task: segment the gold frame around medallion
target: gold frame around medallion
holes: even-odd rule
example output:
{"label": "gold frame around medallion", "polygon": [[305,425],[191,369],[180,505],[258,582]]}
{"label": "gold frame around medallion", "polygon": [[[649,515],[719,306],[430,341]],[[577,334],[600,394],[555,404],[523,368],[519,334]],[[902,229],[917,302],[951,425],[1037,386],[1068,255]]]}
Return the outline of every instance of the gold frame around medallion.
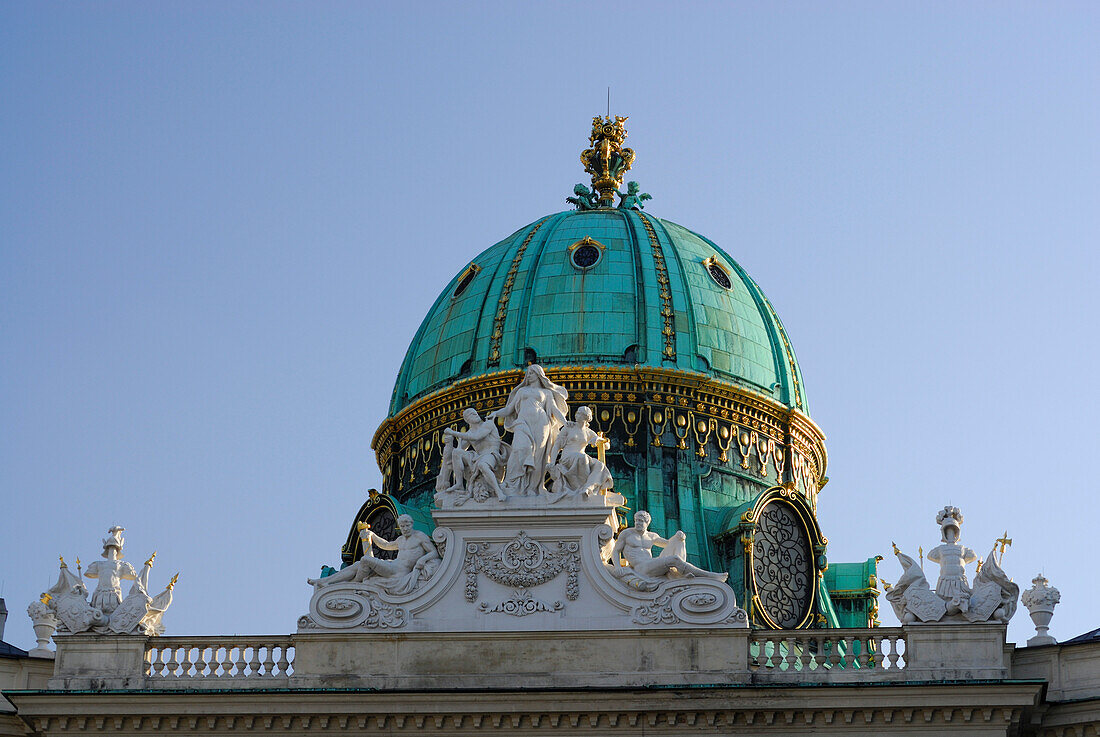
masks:
{"label": "gold frame around medallion", "polygon": [[759,601],[759,588],[754,571],[755,537],[757,521],[764,508],[770,503],[777,502],[785,503],[794,510],[803,528],[812,556],[813,581],[810,587],[810,600],[799,622],[792,629],[802,629],[812,622],[817,608],[818,586],[827,564],[823,568],[817,565],[818,556],[823,556],[829,540],[822,534],[814,516],[813,508],[808,506],[805,499],[794,490],[784,487],[773,487],[761,493],[754,503],[753,508],[742,515],[739,533],[745,554],[745,578],[751,592],[750,620],[759,616],[770,629],[785,629],[772,619]]}

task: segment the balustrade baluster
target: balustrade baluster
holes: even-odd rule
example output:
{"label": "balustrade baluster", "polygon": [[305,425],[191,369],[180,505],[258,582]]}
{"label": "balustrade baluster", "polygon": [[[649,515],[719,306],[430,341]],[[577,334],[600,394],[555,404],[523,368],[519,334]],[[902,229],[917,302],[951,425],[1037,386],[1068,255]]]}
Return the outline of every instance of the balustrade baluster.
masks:
{"label": "balustrade baluster", "polygon": [[253,677],[260,675],[260,646],[254,645],[250,646],[251,652],[251,658],[249,662],[249,670],[248,675]]}
{"label": "balustrade baluster", "polygon": [[837,668],[842,662],[841,646],[842,638],[830,638],[830,652],[828,660],[830,668]]}
{"label": "balustrade baluster", "polygon": [[890,647],[888,655],[888,662],[889,660],[888,670],[899,669],[898,663],[899,657],[897,646],[898,637],[895,634],[888,637]]}
{"label": "balustrade baluster", "polygon": [[275,663],[272,654],[272,646],[269,644],[264,646],[265,652],[265,659],[263,664],[264,670],[263,675],[266,677],[273,677],[273,671]]}
{"label": "balustrade baluster", "polygon": [[796,650],[798,641],[793,637],[786,637],[785,642],[787,651],[784,660],[786,665],[786,669],[793,672],[796,670],[795,666],[797,659],[797,654]]}
{"label": "balustrade baluster", "polygon": [[171,675],[177,678],[181,677],[181,673],[182,665],[181,660],[183,647],[171,648],[171,658],[169,668]]}
{"label": "balustrade baluster", "polygon": [[803,646],[799,658],[799,671],[806,671],[810,670],[810,665],[812,661],[811,644],[816,642],[817,638],[807,636],[802,641]]}
{"label": "balustrade baluster", "polygon": [[280,654],[277,666],[278,666],[278,674],[284,676],[288,674],[290,663],[287,652],[288,646],[284,644],[279,647]]}
{"label": "balustrade baluster", "polygon": [[885,657],[883,651],[883,645],[886,639],[875,636],[875,647],[873,657],[874,667],[880,669],[882,668]]}
{"label": "balustrade baluster", "polygon": [[215,665],[211,670],[211,676],[218,678],[227,677],[227,673],[229,664],[230,646],[218,644],[213,648]]}
{"label": "balustrade baluster", "polygon": [[235,670],[234,677],[245,677],[247,674],[247,664],[245,658],[245,645],[238,645],[236,648]]}
{"label": "balustrade baluster", "polygon": [[827,658],[826,651],[828,644],[828,638],[821,636],[815,637],[817,644],[817,651],[814,655],[815,670],[820,670],[826,667],[826,662]]}
{"label": "balustrade baluster", "polygon": [[202,677],[205,673],[207,662],[205,658],[205,654],[207,649],[205,646],[197,647],[197,654],[194,662],[195,668],[195,677]]}

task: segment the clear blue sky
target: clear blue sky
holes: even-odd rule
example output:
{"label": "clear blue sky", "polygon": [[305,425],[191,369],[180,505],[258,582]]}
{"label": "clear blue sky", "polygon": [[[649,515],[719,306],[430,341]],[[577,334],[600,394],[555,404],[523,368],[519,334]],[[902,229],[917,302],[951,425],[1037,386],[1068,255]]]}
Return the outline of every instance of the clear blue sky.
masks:
{"label": "clear blue sky", "polygon": [[[1024,587],[1041,568],[1063,593],[1051,633],[1064,639],[1100,625],[1093,557],[1098,520],[1097,379],[1100,257],[1100,7],[1092,3],[753,3],[727,4],[7,3],[0,7],[0,577],[11,614],[5,639],[26,648],[34,643],[24,606],[55,579],[57,554],[93,560],[108,526],[123,524],[133,562],[159,549],[152,585],[182,572],[166,623],[171,633],[285,633],[308,607],[307,577],[334,561],[366,489],[380,482],[369,440],[383,416],[404,350],[438,291],[475,254],[535,218],[558,209],[583,174],[577,158],[610,84],[613,112],[628,116],[635,177],[654,197],[648,211],[712,237],[756,278],[783,317],[803,369],[812,415],[828,435],[830,481],[819,510],[834,562],[887,554],[882,578],[897,580],[890,540],[909,552],[938,542],[935,511],[949,501],[964,509],[963,540],[984,555],[1005,528],[1015,541],[1003,565]],[[1020,643],[1033,632],[1022,608],[1009,632]]]}

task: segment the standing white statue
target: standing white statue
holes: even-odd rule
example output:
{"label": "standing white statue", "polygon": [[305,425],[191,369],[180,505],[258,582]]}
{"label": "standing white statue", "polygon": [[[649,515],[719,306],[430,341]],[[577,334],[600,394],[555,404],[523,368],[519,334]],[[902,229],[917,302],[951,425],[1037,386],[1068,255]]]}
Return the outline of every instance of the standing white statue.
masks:
{"label": "standing white statue", "polygon": [[963,516],[960,510],[953,506],[947,506],[937,514],[937,522],[941,527],[941,544],[928,552],[928,560],[940,564],[940,573],[936,586],[936,592],[946,603],[946,613],[950,615],[965,612],[968,608],[971,591],[966,576],[965,565],[976,561],[978,557],[974,550],[958,544]]}
{"label": "standing white statue", "polygon": [[464,432],[448,428],[443,431],[445,439],[441,454],[442,458],[440,472],[437,478],[436,491],[442,494],[456,494],[456,506],[472,497],[477,501],[484,501],[492,493],[502,500],[506,498],[499,479],[508,455],[508,446],[502,442],[495,422],[482,419],[474,408],[468,408],[461,413],[469,428]]}
{"label": "standing white statue", "polygon": [[979,559],[972,549],[959,544],[960,532],[963,515],[957,507],[947,506],[937,514],[937,522],[941,528],[941,545],[929,551],[928,559],[940,564],[940,573],[935,590],[931,589],[920,567],[914,559],[904,554],[894,544],[894,552],[903,568],[903,575],[895,585],[887,590],[886,596],[902,624],[945,621],[968,622],[996,622],[1007,623],[1015,611],[1019,589],[1001,568],[996,555],[997,543],[980,569],[971,588],[966,576],[965,566]]}
{"label": "standing white statue", "polygon": [[109,536],[103,540],[103,550],[101,555],[105,560],[92,562],[84,573],[87,578],[98,579],[97,586],[91,597],[91,606],[100,610],[106,615],[110,615],[123,601],[121,586],[121,580],[136,580],[139,575],[131,564],[122,560],[124,540],[121,534],[125,529],[116,525],[108,530]]}
{"label": "standing white statue", "polygon": [[[99,580],[89,603],[87,590],[78,574],[73,574],[61,557],[58,581],[42,597],[42,602],[58,619],[58,631],[75,633],[91,631],[100,634],[133,634],[160,635],[164,630],[161,620],[172,599],[171,591],[178,577],[174,577],[164,592],[155,596],[148,595],[148,578],[156,553],[152,554],[139,573],[128,563],[121,560],[124,540],[121,534],[125,528],[115,526],[110,528],[108,537],[103,540],[103,560],[91,563],[83,576]],[[43,615],[41,609],[32,604],[34,611],[28,611],[37,626]],[[124,579],[134,581],[126,598],[122,598],[121,583]]]}
{"label": "standing white statue", "polygon": [[[342,582],[373,582],[389,593],[400,594],[411,592],[432,575],[441,563],[441,558],[433,542],[425,533],[415,530],[412,517],[404,513],[396,519],[401,534],[394,541],[388,541],[371,531],[369,525],[360,522],[360,538],[363,542],[364,554],[356,563],[332,575],[306,581],[317,589]],[[372,544],[384,550],[397,550],[397,557],[391,561],[373,557]]]}
{"label": "standing white statue", "polygon": [[559,499],[569,496],[590,496],[613,488],[613,479],[606,465],[602,460],[589,456],[585,451],[588,446],[608,442],[588,427],[594,413],[588,406],[580,406],[575,413],[575,421],[566,423],[560,431],[550,453],[551,464],[549,471],[553,484],[553,490]]}
{"label": "standing white statue", "polygon": [[[679,530],[668,540],[648,530],[652,515],[645,511],[637,511],[634,516],[635,525],[624,529],[620,532],[612,549],[610,571],[638,589],[651,589],[664,580],[686,577],[699,577],[725,581],[729,574],[708,571],[686,562],[686,534]],[[657,558],[653,557],[651,548],[656,545],[665,548]],[[620,553],[625,560],[626,566],[614,565],[619,559]]]}
{"label": "standing white statue", "polygon": [[527,368],[523,381],[511,391],[504,407],[489,414],[487,420],[503,419],[506,429],[514,434],[506,467],[504,485],[505,491],[520,496],[536,496],[545,494],[545,480],[552,449],[559,430],[566,421],[568,390],[551,382],[541,366],[533,364]]}

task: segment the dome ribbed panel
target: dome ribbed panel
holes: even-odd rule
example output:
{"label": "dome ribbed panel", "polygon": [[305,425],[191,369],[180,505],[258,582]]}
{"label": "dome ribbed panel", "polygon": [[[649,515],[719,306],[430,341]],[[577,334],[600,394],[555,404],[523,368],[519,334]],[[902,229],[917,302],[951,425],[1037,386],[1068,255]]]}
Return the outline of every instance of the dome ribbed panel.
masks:
{"label": "dome ribbed panel", "polygon": [[[641,214],[632,211],[599,210],[560,212],[524,227],[471,260],[481,270],[459,297],[452,296],[463,268],[451,281],[431,308],[409,349],[395,387],[390,416],[421,397],[452,384],[456,379],[523,366],[526,349],[533,350],[543,365],[642,365],[698,372],[745,387],[805,412],[804,391],[794,354],[774,311],[752,279],[722,249],[690,230],[647,214],[669,282],[666,299],[661,293],[657,256]],[[603,245],[599,262],[583,271],[571,264],[569,246],[587,237]],[[662,311],[668,305],[673,311],[675,361],[668,358]],[[715,257],[728,275],[733,288],[726,290],[712,279],[703,262]]]}

